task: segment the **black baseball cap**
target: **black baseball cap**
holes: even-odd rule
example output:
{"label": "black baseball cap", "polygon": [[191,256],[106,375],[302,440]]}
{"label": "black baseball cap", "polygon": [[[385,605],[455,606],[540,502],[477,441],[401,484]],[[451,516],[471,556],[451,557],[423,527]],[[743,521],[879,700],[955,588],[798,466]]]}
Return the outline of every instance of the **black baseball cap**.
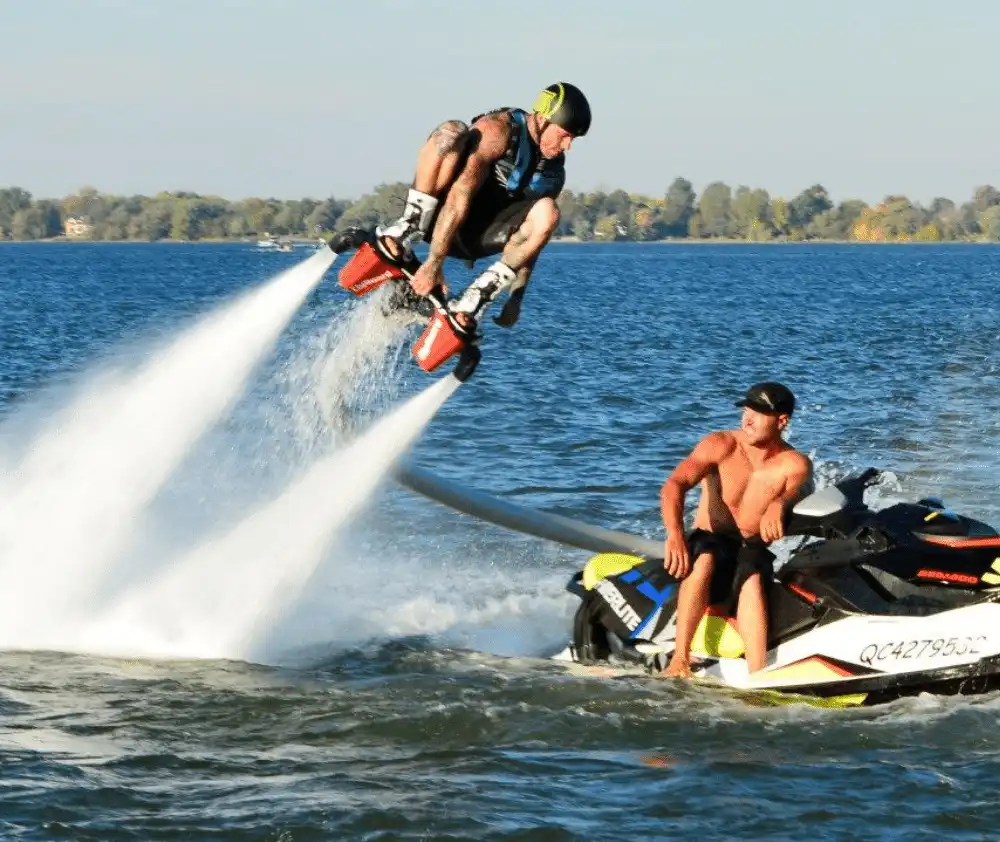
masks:
{"label": "black baseball cap", "polygon": [[747,390],[745,398],[733,404],[738,407],[749,407],[761,413],[772,415],[792,414],[795,407],[795,398],[792,392],[783,384],[775,382],[762,382],[752,386]]}

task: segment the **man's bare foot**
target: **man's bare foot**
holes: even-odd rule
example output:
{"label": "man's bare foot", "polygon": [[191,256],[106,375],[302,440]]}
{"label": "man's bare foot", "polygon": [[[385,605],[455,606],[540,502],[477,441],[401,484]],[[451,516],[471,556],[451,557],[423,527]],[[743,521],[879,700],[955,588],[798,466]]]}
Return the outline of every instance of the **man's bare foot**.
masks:
{"label": "man's bare foot", "polygon": [[680,658],[674,657],[666,668],[663,673],[664,677],[675,677],[688,679],[692,678],[692,674],[689,660],[686,658]]}

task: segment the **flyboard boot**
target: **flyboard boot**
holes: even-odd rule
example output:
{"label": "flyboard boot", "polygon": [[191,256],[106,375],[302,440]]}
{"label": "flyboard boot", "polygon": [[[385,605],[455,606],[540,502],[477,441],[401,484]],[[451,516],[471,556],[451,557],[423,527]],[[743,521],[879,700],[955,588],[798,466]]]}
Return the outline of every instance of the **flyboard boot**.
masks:
{"label": "flyboard boot", "polygon": [[456,318],[440,287],[436,287],[426,296],[435,308],[427,327],[413,346],[412,355],[423,370],[430,373],[457,354],[461,356],[453,374],[463,382],[471,376],[482,355],[477,345],[481,337],[476,333],[476,320],[468,315],[463,319]]}
{"label": "flyboard boot", "polygon": [[435,309],[428,326],[413,347],[413,354],[421,368],[430,373],[456,354],[463,353],[468,357],[474,356],[478,364],[478,343],[481,337],[475,330],[482,315],[502,292],[510,288],[517,274],[505,264],[498,261],[492,265],[470,284],[461,297],[451,303],[446,302],[440,289],[433,290],[428,296]]}
{"label": "flyboard boot", "polygon": [[[354,295],[363,296],[382,286],[386,282],[412,277],[421,265],[413,253],[413,246],[425,238],[430,228],[438,202],[435,197],[410,189],[402,217],[387,227],[378,226],[373,232],[358,228],[349,229],[330,242],[330,248],[337,253],[354,248],[358,250],[339,272],[338,279],[341,286]],[[409,299],[416,296],[403,296],[408,299],[400,305],[415,303]]]}

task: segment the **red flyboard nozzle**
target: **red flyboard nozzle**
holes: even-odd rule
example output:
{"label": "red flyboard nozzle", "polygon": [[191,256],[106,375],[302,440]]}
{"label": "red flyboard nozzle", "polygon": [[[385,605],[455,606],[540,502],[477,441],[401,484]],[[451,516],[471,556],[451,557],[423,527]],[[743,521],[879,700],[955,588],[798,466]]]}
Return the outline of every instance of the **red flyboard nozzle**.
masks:
{"label": "red flyboard nozzle", "polygon": [[387,281],[405,278],[404,270],[399,266],[388,263],[370,243],[366,242],[361,244],[349,262],[339,272],[338,279],[341,286],[353,294],[360,296],[367,294],[381,286]]}

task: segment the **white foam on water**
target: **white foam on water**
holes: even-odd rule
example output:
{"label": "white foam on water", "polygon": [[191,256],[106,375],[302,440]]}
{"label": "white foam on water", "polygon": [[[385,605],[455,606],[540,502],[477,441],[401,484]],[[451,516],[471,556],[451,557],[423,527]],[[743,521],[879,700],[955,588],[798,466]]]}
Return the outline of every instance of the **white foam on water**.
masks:
{"label": "white foam on water", "polygon": [[[423,638],[434,646],[472,650],[506,656],[545,657],[568,643],[577,599],[566,592],[569,568],[552,568],[553,556],[566,553],[545,541],[529,541],[489,555],[428,536],[425,546],[404,552],[393,548],[337,546],[326,582],[318,579],[293,617],[279,629],[270,654],[282,663],[308,663],[322,660],[339,650],[400,639]],[[578,556],[582,565],[587,554],[573,550],[568,557]]]}

